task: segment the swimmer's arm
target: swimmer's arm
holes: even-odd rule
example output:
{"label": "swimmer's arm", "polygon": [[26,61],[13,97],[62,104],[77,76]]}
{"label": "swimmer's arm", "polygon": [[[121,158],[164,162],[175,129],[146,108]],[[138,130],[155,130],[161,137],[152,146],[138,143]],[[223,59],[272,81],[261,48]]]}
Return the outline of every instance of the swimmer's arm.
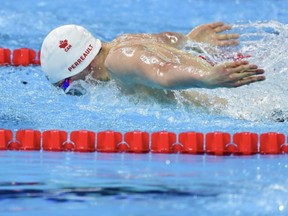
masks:
{"label": "swimmer's arm", "polygon": [[264,73],[264,70],[260,69],[255,65],[251,65],[247,61],[229,62],[212,67],[207,65],[202,59],[196,57],[190,61],[194,64],[189,65],[173,63],[174,62],[168,62],[155,53],[146,50],[145,47],[138,47],[133,57],[128,57],[122,53],[120,49],[114,51],[109,54],[106,59],[105,64],[111,73],[128,84],[139,84],[155,88],[175,90],[179,89],[198,88],[206,88],[229,87],[227,88],[237,87],[264,80],[265,76],[258,76]]}
{"label": "swimmer's arm", "polygon": [[[240,61],[236,62],[228,62],[211,67],[209,68],[202,65],[205,63],[196,64],[193,66],[182,65],[168,64],[165,72],[163,76],[163,80],[158,76],[158,81],[160,85],[164,88],[174,90],[186,89],[191,88],[205,88],[212,89],[222,87],[229,88],[233,88],[238,87],[256,82],[265,80],[264,76],[260,75],[264,73],[264,69],[258,69],[257,65],[250,64],[246,61]],[[161,70],[160,68],[157,69]]]}
{"label": "swimmer's arm", "polygon": [[145,65],[140,64],[139,68],[145,76],[143,80],[154,81],[150,82],[157,85],[151,87],[155,87],[173,90],[180,90],[192,88],[203,88],[212,89],[222,87],[231,88],[238,87],[256,82],[265,80],[265,76],[257,76],[264,73],[264,70],[260,69],[255,65],[251,65],[246,61],[240,61],[238,62],[229,62],[212,67],[209,69],[204,69],[204,67],[190,66],[184,65],[180,65],[173,63],[167,63],[162,66],[156,67],[152,67]]}

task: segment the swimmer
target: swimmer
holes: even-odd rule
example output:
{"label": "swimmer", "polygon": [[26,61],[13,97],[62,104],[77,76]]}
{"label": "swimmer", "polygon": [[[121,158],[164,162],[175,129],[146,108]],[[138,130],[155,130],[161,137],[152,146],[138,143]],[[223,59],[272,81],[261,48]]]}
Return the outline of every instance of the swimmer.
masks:
{"label": "swimmer", "polygon": [[239,34],[228,34],[224,31],[230,30],[232,26],[219,22],[212,23],[201,25],[193,29],[186,35],[179,33],[166,32],[157,34],[125,34],[118,37],[110,42],[102,42],[96,38],[87,30],[80,26],[72,25],[67,25],[59,27],[51,31],[44,40],[41,49],[41,66],[43,71],[51,83],[69,93],[71,85],[77,81],[84,80],[88,75],[96,80],[105,81],[113,79],[118,83],[128,89],[138,88],[143,87],[153,89],[178,90],[197,88],[206,88],[211,89],[221,87],[232,88],[241,86],[264,80],[264,70],[244,60],[223,63],[211,62],[207,56],[203,56],[201,52],[196,50],[193,54],[187,52],[183,50],[185,44],[189,41],[193,41],[199,43],[205,43],[215,47],[220,46],[234,46],[238,44]]}

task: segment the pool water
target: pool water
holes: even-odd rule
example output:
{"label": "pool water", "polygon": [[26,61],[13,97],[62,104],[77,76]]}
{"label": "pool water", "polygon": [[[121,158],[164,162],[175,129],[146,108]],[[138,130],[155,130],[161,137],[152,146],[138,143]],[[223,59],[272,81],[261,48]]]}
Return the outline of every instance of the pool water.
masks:
{"label": "pool water", "polygon": [[[287,53],[288,19],[287,0],[277,1],[256,1],[234,0],[210,1],[184,0],[177,2],[171,0],[161,1],[152,0],[140,1],[135,0],[115,1],[108,0],[90,1],[63,0],[41,1],[31,0],[19,1],[2,0],[0,11],[0,47],[6,47],[12,50],[23,47],[39,50],[43,39],[50,30],[60,25],[72,23],[82,25],[102,40],[109,41],[122,33],[154,33],[164,31],[172,31],[188,33],[191,28],[203,23],[222,21],[233,24],[233,31],[241,34],[241,45],[226,52],[239,52],[251,55],[250,61],[265,69],[267,79],[263,82],[234,89],[219,89],[211,90],[199,89],[187,90],[207,95],[212,102],[216,96],[225,99],[228,103],[225,109],[216,105],[205,107],[198,106],[182,97],[182,92],[176,91],[171,92],[159,91],[154,95],[139,91],[134,94],[126,94],[113,82],[86,85],[88,93],[80,97],[69,96],[50,85],[38,66],[20,67],[0,67],[0,127],[14,131],[26,128],[41,130],[58,129],[69,131],[83,129],[95,131],[112,130],[123,132],[134,130],[140,130],[150,132],[166,130],[178,133],[184,131],[197,131],[201,132],[222,131],[232,133],[246,131],[261,133],[273,131],[287,134],[288,107],[287,96]],[[24,152],[4,151],[0,153],[0,215],[40,215],[73,215],[97,213],[107,215],[188,215],[287,215],[287,161],[285,155],[271,156],[258,155],[246,157],[220,157],[205,155],[125,154]],[[172,100],[168,95],[173,94]]]}
{"label": "pool water", "polygon": [[288,167],[285,156],[265,156],[261,155],[242,157],[218,157],[205,155],[149,154],[100,154],[33,152],[0,152],[1,170],[1,183],[0,188],[1,199],[0,208],[1,214],[14,215],[42,214],[47,215],[77,215],[81,214],[126,215],[233,215],[287,215],[287,180],[286,175]]}

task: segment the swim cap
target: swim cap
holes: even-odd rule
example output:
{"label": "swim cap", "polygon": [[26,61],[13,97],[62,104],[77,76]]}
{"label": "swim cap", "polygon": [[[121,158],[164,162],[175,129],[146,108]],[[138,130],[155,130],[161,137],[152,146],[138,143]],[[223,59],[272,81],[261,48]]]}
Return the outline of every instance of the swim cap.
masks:
{"label": "swim cap", "polygon": [[41,67],[44,72],[51,83],[56,83],[64,79],[75,75],[79,73],[85,69],[92,61],[101,49],[101,44],[100,40],[95,38],[89,31],[84,28],[80,26],[74,25],[65,25],[57,28],[51,31],[44,40],[41,49]]}

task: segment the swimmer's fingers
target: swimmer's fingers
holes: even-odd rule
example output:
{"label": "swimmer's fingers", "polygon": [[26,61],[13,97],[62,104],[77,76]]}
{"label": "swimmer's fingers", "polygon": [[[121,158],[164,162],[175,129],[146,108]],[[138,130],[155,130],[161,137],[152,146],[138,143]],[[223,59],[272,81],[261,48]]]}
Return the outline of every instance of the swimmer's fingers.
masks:
{"label": "swimmer's fingers", "polygon": [[237,39],[241,36],[240,35],[235,33],[233,34],[217,34],[217,39],[222,40],[226,40]]}
{"label": "swimmer's fingers", "polygon": [[222,22],[217,22],[209,24],[210,27],[213,28],[216,33],[219,33],[227,30],[231,30],[232,28],[232,26],[230,25],[228,25]]}
{"label": "swimmer's fingers", "polygon": [[248,62],[246,61],[238,61],[236,62],[231,63],[227,66],[226,67],[226,71],[228,72],[229,76],[232,80],[242,79],[249,76],[259,75],[264,73],[264,70],[257,67],[259,66],[252,64],[248,64]]}
{"label": "swimmer's fingers", "polygon": [[259,69],[257,65],[250,64],[249,65],[247,61],[236,61],[238,62],[226,63],[226,69],[229,75],[230,81],[229,85],[232,87],[240,87],[238,86],[246,85],[251,83],[265,80],[265,76],[260,76],[265,72],[263,69]]}
{"label": "swimmer's fingers", "polygon": [[231,82],[231,86],[226,86],[229,87],[239,87],[241,86],[250,84],[255,82],[264,81],[265,79],[265,77],[263,76],[251,76],[244,78],[236,81],[232,83]]}
{"label": "swimmer's fingers", "polygon": [[241,78],[244,78],[249,76],[258,75],[264,74],[266,72],[262,69],[249,69],[251,70],[247,70],[244,72],[238,73]]}
{"label": "swimmer's fingers", "polygon": [[239,61],[229,62],[223,63],[223,66],[226,68],[236,68],[243,65],[247,65],[248,63],[248,61],[242,60],[244,61]]}
{"label": "swimmer's fingers", "polygon": [[239,44],[239,41],[237,40],[218,40],[215,45],[218,46],[223,46],[221,47],[228,46],[235,46]]}
{"label": "swimmer's fingers", "polygon": [[264,72],[264,70],[262,69],[249,69],[251,70],[247,70],[243,72],[237,73],[239,72],[233,73],[232,72],[229,76],[231,80],[231,81],[235,81],[243,79],[247,79],[245,78],[250,77],[263,74]]}
{"label": "swimmer's fingers", "polygon": [[213,22],[215,23],[211,23],[207,25],[215,30],[217,29],[218,30],[224,26],[228,26],[224,24],[226,23],[222,22]]}
{"label": "swimmer's fingers", "polygon": [[248,64],[248,62],[246,61],[242,61],[240,62],[236,62],[233,64],[231,64],[225,67],[229,68],[228,69],[230,73],[239,73],[246,72],[252,70],[257,70],[258,68],[258,66],[253,64]]}
{"label": "swimmer's fingers", "polygon": [[217,40],[217,45],[220,46],[225,46],[238,45],[239,43],[239,41],[237,39],[241,36],[238,34],[217,34],[216,37],[218,41]]}
{"label": "swimmer's fingers", "polygon": [[231,30],[232,28],[232,26],[228,25],[222,25],[224,26],[219,26],[215,28],[214,29],[215,32],[218,33],[228,30]]}

